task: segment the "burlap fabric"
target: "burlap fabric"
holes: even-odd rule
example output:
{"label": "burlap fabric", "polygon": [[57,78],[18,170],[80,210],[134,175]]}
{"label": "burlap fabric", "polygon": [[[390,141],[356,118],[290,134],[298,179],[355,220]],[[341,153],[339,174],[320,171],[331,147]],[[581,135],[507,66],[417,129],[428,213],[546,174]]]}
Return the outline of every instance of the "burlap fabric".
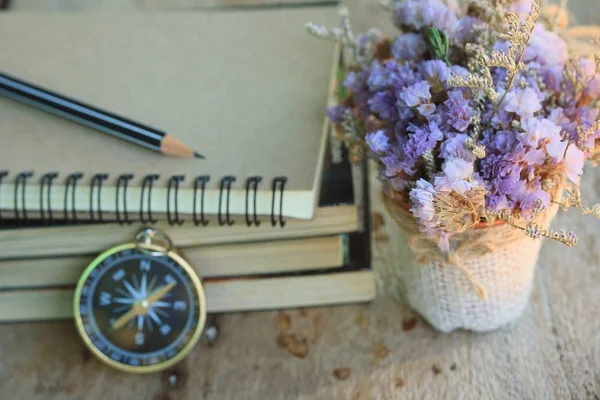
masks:
{"label": "burlap fabric", "polygon": [[[515,320],[522,314],[529,300],[537,261],[542,240],[535,240],[528,237],[520,230],[508,230],[505,224],[475,229],[455,236],[451,239],[451,251],[445,254],[438,248],[435,240],[419,232],[414,219],[408,210],[391,202],[384,194],[384,204],[398,224],[401,257],[388,273],[394,281],[388,288],[404,299],[436,329],[443,332],[449,332],[459,328],[477,332],[491,331]],[[540,217],[539,223],[546,228],[557,213],[556,206]]]}

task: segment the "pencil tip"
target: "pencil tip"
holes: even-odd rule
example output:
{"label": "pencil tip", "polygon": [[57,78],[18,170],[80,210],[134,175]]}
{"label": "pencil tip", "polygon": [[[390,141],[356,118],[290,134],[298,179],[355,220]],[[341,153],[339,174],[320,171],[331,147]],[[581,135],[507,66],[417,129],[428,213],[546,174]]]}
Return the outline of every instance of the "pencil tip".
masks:
{"label": "pencil tip", "polygon": [[197,152],[195,152],[194,155],[196,158],[205,159],[205,157]]}

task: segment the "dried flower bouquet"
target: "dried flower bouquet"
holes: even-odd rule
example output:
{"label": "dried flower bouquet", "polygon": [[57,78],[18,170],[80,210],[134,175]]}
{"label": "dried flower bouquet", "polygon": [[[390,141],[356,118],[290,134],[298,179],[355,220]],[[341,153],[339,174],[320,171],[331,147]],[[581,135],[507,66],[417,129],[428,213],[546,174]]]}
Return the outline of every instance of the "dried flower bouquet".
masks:
{"label": "dried flower bouquet", "polygon": [[[460,247],[485,225],[488,233],[477,243],[491,247],[511,236],[515,247],[519,237],[529,240],[546,237],[574,247],[578,237],[572,232],[550,230],[548,226],[557,208],[575,208],[600,219],[600,206],[587,207],[582,204],[579,187],[585,160],[599,161],[596,142],[600,135],[600,56],[582,57],[570,50],[559,32],[565,25],[566,11],[557,7],[540,10],[540,0],[468,0],[461,5],[453,0],[401,0],[383,2],[401,33],[388,38],[376,28],[356,37],[351,29],[347,11],[342,9],[340,27],[327,28],[308,23],[307,30],[317,37],[341,43],[345,53],[344,78],[337,105],[327,111],[337,133],[358,159],[367,154],[377,162],[386,198],[401,221],[416,223],[416,230],[437,244],[439,253],[446,255],[443,263],[428,246],[429,257],[419,264],[449,264],[460,267],[479,296],[493,302],[500,286],[481,281],[463,259],[457,261]],[[439,329],[448,330],[460,326],[477,330],[494,329],[510,317],[496,316],[493,322],[477,325],[453,322]],[[478,262],[495,252],[467,251]],[[529,281],[523,283],[523,297],[527,302],[532,274],[524,273]],[[534,258],[530,269],[534,268],[540,243],[528,249]],[[459,288],[445,296],[463,295]],[[518,315],[524,306],[520,303],[513,314]],[[508,314],[500,307],[492,313]],[[407,240],[416,241],[416,235],[410,235]]]}

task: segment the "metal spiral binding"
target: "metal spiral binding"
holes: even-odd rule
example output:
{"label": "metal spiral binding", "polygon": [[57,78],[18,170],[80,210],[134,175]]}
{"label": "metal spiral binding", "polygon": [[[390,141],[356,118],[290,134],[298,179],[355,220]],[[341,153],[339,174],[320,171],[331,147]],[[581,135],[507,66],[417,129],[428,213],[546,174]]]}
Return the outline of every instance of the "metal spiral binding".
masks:
{"label": "metal spiral binding", "polygon": [[[108,179],[108,174],[97,174],[92,177],[90,188],[90,206],[89,210],[90,216],[92,222],[97,222],[104,223],[103,214],[101,203],[101,199],[102,185],[104,181]],[[96,220],[94,212],[93,201],[94,189],[96,189],[97,205],[97,213],[98,218]]]}
{"label": "metal spiral binding", "polygon": [[[157,220],[153,219],[152,212],[151,200],[152,196],[153,182],[159,179],[160,176],[157,173],[152,175],[147,175],[143,180],[141,189],[140,204],[140,208],[139,212],[140,220],[143,224],[149,223],[153,224],[157,223]],[[147,213],[148,217],[147,220],[144,216],[144,197],[146,189],[148,190],[147,201]]]}
{"label": "metal spiral binding", "polygon": [[272,186],[272,195],[271,218],[272,227],[277,225],[275,214],[275,203],[276,193],[279,188],[279,192],[280,191],[279,212],[278,220],[280,227],[284,227],[286,223],[283,218],[283,201],[285,186],[287,182],[287,177],[277,177],[273,179]]}
{"label": "metal spiral binding", "polygon": [[[171,176],[168,182],[167,201],[167,217],[169,225],[176,225],[180,226],[185,222],[179,219],[178,201],[179,187],[180,183],[186,178],[182,175],[174,175],[176,176]],[[170,206],[171,200],[170,202],[171,193],[174,189],[174,217],[173,219]]]}
{"label": "metal spiral binding", "polygon": [[[152,175],[147,175],[142,182],[142,191],[140,195],[140,221],[143,225],[148,223],[154,224],[159,222],[152,217],[152,190],[154,182],[160,178],[160,175],[156,174]],[[144,218],[144,195],[148,188],[148,219]]]}
{"label": "metal spiral binding", "polygon": [[[226,225],[231,226],[235,223],[230,217],[230,195],[232,183],[236,181],[236,178],[232,176],[226,176],[221,179],[219,195],[219,199],[218,220],[220,226]],[[226,200],[226,211],[225,209],[226,218],[224,221],[222,218],[223,191],[225,190],[227,191]]]}
{"label": "metal spiral binding", "polygon": [[[195,179],[194,184],[194,190],[193,197],[194,195],[193,206],[193,216],[194,224],[197,226],[201,224],[205,226],[209,224],[209,221],[205,219],[204,210],[205,191],[207,182],[211,179],[206,175],[204,176],[199,176]],[[198,218],[197,207],[197,194],[199,187],[201,188],[200,209],[200,218]]]}
{"label": "metal spiral binding", "polygon": [[76,191],[76,187],[78,180],[83,177],[83,173],[74,173],[69,175],[66,181],[65,187],[64,206],[64,219],[69,221],[68,212],[68,199],[69,189],[71,189],[71,221],[77,222],[77,214],[75,197]]}
{"label": "metal spiral binding", "polygon": [[[53,181],[59,174],[55,172],[47,173],[43,175],[40,181],[40,217],[43,223],[51,223],[53,220],[53,213],[51,205],[51,197],[52,185]],[[46,193],[46,206],[44,206],[44,189]],[[44,208],[47,208],[48,218],[46,218],[46,213]]]}
{"label": "metal spiral binding", "polygon": [[[39,210],[41,222],[47,224],[56,221],[51,202],[53,185],[58,177],[58,172],[49,172],[41,176],[39,192]],[[201,174],[195,178],[193,189],[193,208],[192,213],[193,221],[196,226],[207,226],[209,221],[206,215],[206,192],[210,176]],[[245,180],[245,220],[248,227],[261,225],[258,214],[258,191],[264,177],[252,176]],[[121,174],[116,181],[115,211],[117,223],[133,224],[128,205],[127,191],[134,174]],[[90,184],[89,213],[90,221],[96,223],[106,222],[103,215],[102,198],[103,183],[110,177],[105,172],[93,175]],[[145,224],[149,223],[154,224],[159,221],[153,217],[152,194],[155,183],[161,176],[157,174],[151,174],[144,177],[141,185],[139,215],[139,221]],[[232,226],[235,222],[232,217],[230,208],[231,189],[237,178],[229,175],[220,179],[217,219],[220,226]],[[169,224],[179,226],[184,223],[179,211],[179,190],[186,176],[180,175],[169,177],[167,191],[167,220]],[[14,221],[28,221],[26,202],[26,185],[34,172],[20,172],[15,178],[14,193]],[[77,183],[85,176],[81,173],[72,173],[66,178],[65,187],[63,213],[65,221],[78,221],[78,214],[76,206],[76,193]],[[286,223],[283,217],[283,200],[287,177],[277,177],[272,180],[271,225],[283,227]],[[4,180],[9,175],[9,171],[0,171],[0,191]],[[3,220],[2,207],[0,207],[0,221]],[[280,196],[277,202],[278,191]]]}
{"label": "metal spiral binding", "polygon": [[[246,223],[248,227],[254,225],[258,227],[262,222],[258,220],[257,213],[257,196],[258,186],[262,180],[262,177],[255,176],[247,179],[246,184],[245,215],[246,219]],[[249,211],[249,197],[250,190],[253,190],[253,216],[251,221]]]}
{"label": "metal spiral binding", "polygon": [[[3,171],[1,172],[0,173],[0,200],[1,198],[1,194],[2,182],[5,177],[8,176],[8,171]],[[4,220],[3,219],[2,214],[2,208],[0,205],[0,221]]]}
{"label": "metal spiral binding", "polygon": [[[22,220],[27,222],[27,212],[25,203],[25,199],[27,179],[32,176],[33,176],[33,172],[21,172],[17,177],[15,182],[14,193],[14,207],[15,219],[18,221]],[[21,187],[21,203],[22,219],[19,212],[18,201],[18,197],[19,187]]]}
{"label": "metal spiral binding", "polygon": [[[116,215],[117,221],[121,224],[131,224],[134,222],[129,219],[129,215],[127,209],[127,189],[130,181],[135,176],[132,174],[123,174],[118,177],[116,188]],[[121,187],[123,187],[123,217],[121,214],[119,206],[119,196]]]}

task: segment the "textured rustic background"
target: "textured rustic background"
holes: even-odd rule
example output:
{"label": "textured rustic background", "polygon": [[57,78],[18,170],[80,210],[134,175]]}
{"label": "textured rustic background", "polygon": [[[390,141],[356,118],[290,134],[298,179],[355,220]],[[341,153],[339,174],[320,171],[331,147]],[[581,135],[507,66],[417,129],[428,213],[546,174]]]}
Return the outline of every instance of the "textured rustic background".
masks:
{"label": "textured rustic background", "polygon": [[[436,333],[403,304],[383,295],[372,304],[274,312],[230,314],[218,318],[222,333],[214,346],[199,344],[189,358],[173,370],[144,377],[124,375],[104,367],[85,351],[71,322],[0,325],[0,399],[237,399],[526,399],[600,399],[600,258],[599,254],[600,222],[574,212],[559,214],[554,226],[577,231],[582,239],[577,248],[568,250],[561,245],[547,242],[543,246],[531,302],[523,317],[515,324],[490,334]],[[15,9],[34,9],[67,11],[116,9],[131,10],[184,9],[200,13],[206,7],[299,4],[303,0],[79,0],[11,0]],[[384,211],[374,182],[373,197],[375,269],[383,270],[400,261],[395,245],[396,228]],[[386,17],[372,0],[348,0],[357,31],[375,24]],[[600,23],[600,8],[597,0],[571,0],[571,7],[581,23]],[[600,201],[600,173],[588,167],[584,196],[591,201]],[[286,349],[277,344],[280,334],[294,335]]]}

